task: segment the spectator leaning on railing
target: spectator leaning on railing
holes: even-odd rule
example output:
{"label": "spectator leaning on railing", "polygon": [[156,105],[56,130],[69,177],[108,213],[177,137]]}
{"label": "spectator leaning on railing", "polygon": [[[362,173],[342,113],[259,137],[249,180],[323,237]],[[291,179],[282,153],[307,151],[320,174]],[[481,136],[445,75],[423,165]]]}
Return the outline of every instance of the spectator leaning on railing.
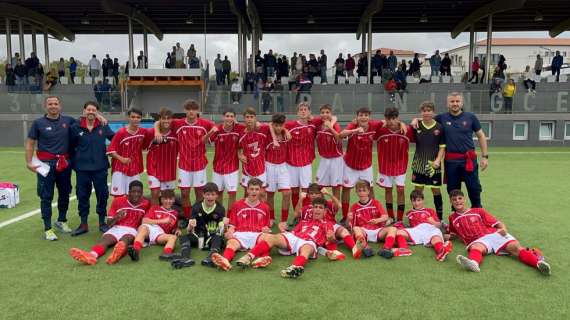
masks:
{"label": "spectator leaning on railing", "polygon": [[534,75],[532,71],[530,70],[530,66],[527,65],[525,69],[525,72],[524,79],[523,83],[528,92],[536,93],[536,83],[534,79]]}

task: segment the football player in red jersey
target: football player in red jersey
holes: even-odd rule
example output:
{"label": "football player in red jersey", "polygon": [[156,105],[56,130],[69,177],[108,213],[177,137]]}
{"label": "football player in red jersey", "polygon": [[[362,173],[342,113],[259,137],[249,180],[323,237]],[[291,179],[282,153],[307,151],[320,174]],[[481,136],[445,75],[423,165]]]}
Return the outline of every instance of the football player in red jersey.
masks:
{"label": "football player in red jersey", "polygon": [[244,112],[244,121],[246,127],[239,140],[238,158],[242,163],[242,179],[241,183],[244,188],[247,188],[249,179],[256,178],[262,181],[264,188],[266,185],[266,172],[265,165],[266,145],[268,140],[271,136],[269,126],[265,125],[258,125],[257,121],[256,112],[253,107],[247,107]]}
{"label": "football player in red jersey", "polygon": [[408,153],[410,140],[413,138],[413,131],[410,126],[405,133],[401,133],[401,123],[398,109],[394,107],[387,107],[384,112],[385,120],[385,125],[377,128],[375,139],[377,142],[378,166],[379,168],[377,184],[381,187],[385,189],[385,198],[387,213],[392,219],[394,218],[393,205],[393,187],[396,186],[397,194],[397,221],[402,222],[405,209],[405,181],[408,162]]}
{"label": "football player in red jersey", "polygon": [[543,275],[551,275],[551,268],[540,251],[541,250],[522,247],[520,243],[511,235],[508,232],[505,224],[501,222],[482,208],[467,208],[465,204],[465,197],[462,191],[457,189],[450,192],[450,198],[455,211],[449,217],[449,229],[451,237],[456,236],[462,240],[467,247],[468,256],[458,255],[456,259],[459,264],[469,271],[480,272],[480,265],[483,260],[483,256],[487,254],[492,254],[501,255],[506,254],[518,257],[519,261],[532,267],[537,269]]}
{"label": "football player in red jersey", "polygon": [[317,247],[323,246],[326,241],[333,241],[334,237],[333,224],[325,219],[325,213],[327,205],[326,201],[322,198],[315,198],[312,202],[312,207],[313,219],[300,221],[298,225],[294,228],[292,232],[286,232],[279,234],[271,234],[267,233],[262,235],[257,243],[247,254],[243,256],[237,261],[237,265],[245,268],[250,266],[254,268],[267,267],[273,259],[268,255],[272,247],[276,247],[280,249],[280,253],[284,255],[296,255],[291,266],[281,271],[281,276],[287,278],[297,278],[303,274],[305,265],[310,258],[315,259],[317,256]]}
{"label": "football player in red jersey", "polygon": [[222,270],[227,271],[231,269],[231,262],[235,256],[236,251],[242,249],[250,249],[254,247],[260,236],[264,233],[271,233],[269,206],[260,200],[260,195],[262,192],[262,181],[256,178],[252,178],[248,181],[247,188],[247,198],[236,201],[229,211],[229,224],[226,232],[224,236],[227,240],[226,247],[222,255],[216,252],[211,255],[212,262]]}
{"label": "football player in red jersey", "polygon": [[384,258],[391,258],[396,254],[390,249],[393,247],[397,230],[395,227],[387,226],[391,221],[389,217],[378,200],[371,198],[370,191],[371,187],[369,181],[360,180],[354,185],[359,199],[357,203],[353,204],[347,216],[347,220],[352,230],[353,235],[356,240],[356,246],[366,258],[374,255],[372,249],[368,246],[368,242],[376,242],[385,241],[384,247],[377,253]]}
{"label": "football player in red jersey", "polygon": [[[146,164],[149,187],[151,191],[151,203],[155,205],[159,205],[159,197],[162,190],[170,190],[176,188],[176,174],[178,150],[178,140],[175,131],[171,129],[172,118],[173,114],[169,108],[162,107],[159,112],[159,121],[160,133],[163,139],[159,140],[153,139],[148,146],[147,160]],[[155,137],[154,128],[150,130],[151,136]]]}
{"label": "football player in red jersey", "polygon": [[319,166],[316,175],[316,180],[321,187],[332,187],[333,194],[337,199],[341,199],[341,188],[343,184],[343,170],[344,166],[342,142],[340,138],[340,133],[341,129],[339,124],[333,119],[332,106],[328,104],[325,104],[320,107],[320,117],[321,121],[316,128],[317,132],[316,138],[318,151],[320,156]]}
{"label": "football player in red jersey", "polygon": [[396,237],[396,242],[399,248],[399,251],[408,249],[408,242],[418,245],[431,245],[436,253],[436,260],[441,262],[445,260],[447,256],[453,249],[452,243],[449,240],[444,242],[441,230],[442,225],[434,209],[424,207],[424,196],[422,191],[418,190],[413,190],[410,195],[410,199],[413,207],[407,214],[410,227],[403,229],[398,229]]}
{"label": "football player in red jersey", "polygon": [[143,217],[141,226],[138,229],[137,234],[132,245],[128,247],[128,253],[132,261],[138,261],[140,257],[140,250],[142,249],[144,241],[148,240],[149,244],[164,244],[163,255],[167,255],[171,254],[176,243],[177,237],[181,231],[177,229],[178,215],[178,211],[173,208],[175,200],[175,195],[173,190],[162,190],[160,193],[160,205],[154,205],[148,210],[147,214]]}
{"label": "football player in red jersey", "polygon": [[104,255],[107,248],[114,246],[113,251],[106,261],[110,265],[118,262],[127,252],[128,245],[132,243],[137,233],[137,229],[140,225],[141,221],[150,205],[149,201],[143,197],[143,184],[139,181],[133,181],[129,184],[128,195],[114,198],[107,219],[107,223],[111,228],[103,234],[100,241],[88,252],[77,248],[72,248],[69,252],[72,258],[86,265],[92,265],[96,264],[98,258]]}

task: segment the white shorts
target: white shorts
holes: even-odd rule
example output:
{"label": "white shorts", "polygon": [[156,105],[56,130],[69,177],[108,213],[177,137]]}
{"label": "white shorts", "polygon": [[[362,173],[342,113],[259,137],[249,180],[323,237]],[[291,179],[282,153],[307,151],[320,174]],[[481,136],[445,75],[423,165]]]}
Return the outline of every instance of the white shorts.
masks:
{"label": "white shorts", "polygon": [[316,176],[316,181],[320,186],[325,187],[335,187],[343,185],[343,176],[345,164],[344,163],[344,159],[341,157],[334,158],[321,158],[319,164]]}
{"label": "white shorts", "polygon": [[205,185],[207,181],[206,168],[199,171],[186,171],[180,168],[178,169],[179,183],[179,188],[189,188],[193,187],[197,188],[201,187]]}
{"label": "white shorts", "polygon": [[470,243],[467,247],[468,250],[473,244],[478,243],[483,244],[487,250],[487,254],[494,254],[498,255],[509,254],[502,250],[510,243],[517,240],[512,235],[508,234],[504,237],[497,232],[490,234],[486,235]]}
{"label": "white shorts", "polygon": [[232,192],[237,192],[238,182],[238,171],[227,174],[219,174],[213,171],[212,178],[213,182],[217,185],[220,192],[225,191],[229,193]]}
{"label": "white shorts", "polygon": [[287,249],[279,249],[279,253],[283,255],[299,255],[300,250],[303,246],[307,245],[313,247],[313,253],[311,258],[316,258],[318,253],[316,244],[314,242],[302,239],[289,232],[286,232],[281,234],[284,238],[287,243]]}
{"label": "white shorts", "polygon": [[170,181],[163,181],[165,182],[159,181],[156,177],[148,175],[148,181],[149,189],[150,189],[171,190],[176,188],[176,180]]}
{"label": "white shorts", "polygon": [[379,242],[379,241],[378,237],[383,228],[380,228],[371,230],[363,228],[361,228],[365,233],[367,238],[367,242]]}
{"label": "white shorts", "polygon": [[352,188],[358,180],[362,180],[367,181],[372,185],[373,181],[373,173],[372,166],[366,169],[360,170],[356,170],[349,167],[345,164],[343,174],[343,186],[348,188]]}
{"label": "white shorts", "polygon": [[140,226],[145,226],[147,227],[149,232],[148,236],[149,242],[152,245],[156,244],[157,239],[160,235],[165,234],[164,230],[158,225],[154,224],[143,224]]}
{"label": "white shorts", "polygon": [[265,172],[258,176],[252,177],[251,177],[242,173],[241,181],[241,185],[244,187],[247,187],[247,185],[250,179],[255,178],[256,178],[262,181],[264,189],[267,185],[266,178],[266,172]]}
{"label": "white shorts", "polygon": [[137,230],[135,229],[130,227],[122,226],[113,226],[106,232],[102,235],[110,235],[114,237],[116,241],[119,241],[123,236],[127,235],[131,235],[136,238]]}
{"label": "white shorts", "polygon": [[443,240],[443,236],[441,230],[433,225],[428,223],[422,223],[413,228],[406,228],[404,229],[408,234],[411,242],[415,245],[430,245],[433,237],[438,236]]}
{"label": "white shorts", "polygon": [[127,176],[127,175],[121,172],[113,172],[111,180],[111,190],[110,194],[114,196],[119,196],[128,194],[128,190],[129,184],[133,181],[140,181],[140,175],[131,176]]}
{"label": "white shorts", "polygon": [[240,250],[249,250],[253,248],[261,235],[261,232],[234,232],[233,240],[234,239],[235,239],[239,242],[241,246]]}
{"label": "white shorts", "polygon": [[397,176],[387,176],[380,173],[378,175],[377,184],[382,187],[387,188],[392,188],[394,184],[399,187],[401,187],[405,186],[406,175],[405,173],[401,175]]}
{"label": "white shorts", "polygon": [[296,187],[307,188],[312,181],[312,165],[308,165],[301,167],[292,166],[287,163],[287,170],[289,175],[290,185],[292,188]]}
{"label": "white shorts", "polygon": [[280,164],[276,164],[265,162],[266,172],[267,186],[266,191],[271,192],[275,192],[290,189],[290,179],[287,166],[285,163]]}

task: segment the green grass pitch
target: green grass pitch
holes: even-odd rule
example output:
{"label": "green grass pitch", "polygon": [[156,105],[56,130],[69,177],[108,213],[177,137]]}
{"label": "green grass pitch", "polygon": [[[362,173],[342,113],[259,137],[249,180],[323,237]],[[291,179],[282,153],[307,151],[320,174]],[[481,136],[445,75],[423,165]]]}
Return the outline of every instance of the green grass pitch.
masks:
{"label": "green grass pitch", "polygon": [[[37,215],[0,229],[0,319],[311,319],[568,319],[570,312],[570,257],[568,253],[570,224],[568,198],[570,152],[569,148],[491,148],[490,168],[480,174],[484,190],[482,196],[485,207],[506,224],[509,231],[525,245],[540,247],[553,267],[553,275],[549,278],[509,257],[486,256],[480,274],[465,272],[455,261],[455,255],[465,253],[464,247],[455,240],[454,251],[444,263],[437,262],[431,249],[415,247],[413,256],[386,260],[379,257],[356,261],[349,257],[343,262],[330,262],[323,257],[309,263],[303,276],[296,280],[281,279],[279,271],[290,264],[292,257],[281,257],[274,253],[274,263],[265,270],[233,270],[227,273],[197,265],[183,270],[172,270],[168,264],[157,259],[162,249],[155,247],[142,250],[141,262],[133,263],[127,258],[112,267],[102,261],[91,267],[79,265],[68,256],[70,247],[90,248],[99,238],[95,213],[90,214],[91,232],[77,239],[62,234],[57,242],[43,241],[41,218]],[[23,148],[1,148],[0,153],[0,180],[16,182],[20,185],[21,204],[15,209],[0,209],[0,223],[40,207],[35,192],[35,176],[27,171],[23,163]],[[72,200],[68,215],[70,227],[78,225],[77,202]],[[193,258],[199,262],[207,253],[194,251]],[[449,200],[444,198],[445,215],[449,215]],[[383,192],[375,187],[378,198],[383,202]],[[427,204],[432,205],[431,193],[426,191]]]}

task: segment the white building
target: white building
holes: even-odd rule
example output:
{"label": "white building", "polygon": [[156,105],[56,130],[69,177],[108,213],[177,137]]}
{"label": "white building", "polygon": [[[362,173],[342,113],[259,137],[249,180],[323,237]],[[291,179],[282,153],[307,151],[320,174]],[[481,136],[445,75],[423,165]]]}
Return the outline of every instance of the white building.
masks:
{"label": "white building", "polygon": [[[570,56],[570,38],[493,38],[491,51],[492,55],[491,62],[496,65],[500,54],[506,57],[507,73],[512,74],[524,72],[526,65],[534,67],[537,54],[541,55],[543,59],[543,67],[550,66],[552,58],[554,57],[556,51],[560,51],[566,64]],[[454,71],[467,72],[469,67],[469,44],[446,51],[441,54],[449,53]],[[477,42],[477,48],[476,53],[480,60],[486,58],[486,40],[481,40]]]}

